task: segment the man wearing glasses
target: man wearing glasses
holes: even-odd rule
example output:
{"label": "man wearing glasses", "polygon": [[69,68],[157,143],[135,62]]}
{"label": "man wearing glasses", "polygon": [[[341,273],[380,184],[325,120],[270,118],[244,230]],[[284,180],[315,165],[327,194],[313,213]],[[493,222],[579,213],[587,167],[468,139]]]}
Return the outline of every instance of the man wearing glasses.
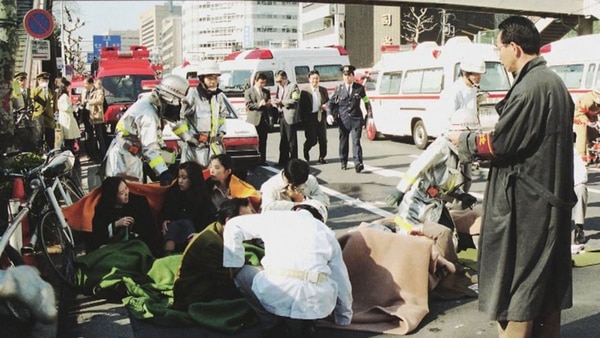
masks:
{"label": "man wearing glasses", "polygon": [[343,83],[337,87],[329,101],[329,114],[326,121],[331,124],[337,119],[340,136],[339,139],[339,153],[341,164],[341,169],[346,171],[349,151],[349,137],[352,137],[354,167],[356,172],[359,173],[364,170],[362,148],[360,140],[362,128],[364,120],[360,104],[363,101],[367,112],[367,117],[372,116],[372,111],[369,99],[366,94],[363,86],[354,82],[354,72],[356,68],[350,64],[341,68],[343,75]]}

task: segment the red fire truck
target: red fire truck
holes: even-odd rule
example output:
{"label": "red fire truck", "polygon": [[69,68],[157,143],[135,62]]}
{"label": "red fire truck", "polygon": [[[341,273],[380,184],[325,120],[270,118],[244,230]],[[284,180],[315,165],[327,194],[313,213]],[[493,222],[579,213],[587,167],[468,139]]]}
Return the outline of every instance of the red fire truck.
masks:
{"label": "red fire truck", "polygon": [[105,121],[110,127],[110,132],[113,133],[117,122],[124,112],[137,100],[138,96],[143,90],[141,81],[157,79],[156,66],[150,63],[150,53],[146,47],[134,45],[130,47],[130,51],[121,51],[116,47],[103,47],[100,53],[100,60],[97,74],[97,78],[101,79],[105,92],[105,96],[108,106],[105,112]]}

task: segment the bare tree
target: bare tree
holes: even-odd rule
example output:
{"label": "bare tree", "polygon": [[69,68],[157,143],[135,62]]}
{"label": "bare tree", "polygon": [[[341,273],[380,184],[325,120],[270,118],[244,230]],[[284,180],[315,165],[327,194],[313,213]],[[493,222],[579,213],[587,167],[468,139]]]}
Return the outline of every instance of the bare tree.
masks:
{"label": "bare tree", "polygon": [[429,8],[422,8],[410,7],[408,11],[403,14],[403,17],[401,29],[401,37],[408,43],[419,43],[419,38],[422,33],[434,30],[438,24],[436,23],[434,14],[430,14]]}
{"label": "bare tree", "polygon": [[65,33],[65,51],[65,55],[64,57],[65,63],[72,65],[76,73],[80,74],[84,72],[86,60],[83,59],[82,54],[82,50],[80,44],[83,40],[81,36],[73,34],[76,30],[85,25],[85,22],[81,21],[79,17],[74,19],[69,8],[65,6],[65,11],[67,19],[67,23],[64,23],[62,28]]}

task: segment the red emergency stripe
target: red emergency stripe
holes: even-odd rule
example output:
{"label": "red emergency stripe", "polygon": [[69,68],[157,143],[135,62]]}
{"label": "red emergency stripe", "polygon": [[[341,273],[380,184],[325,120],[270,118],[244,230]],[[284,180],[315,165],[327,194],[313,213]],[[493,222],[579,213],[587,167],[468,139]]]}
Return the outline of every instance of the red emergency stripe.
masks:
{"label": "red emergency stripe", "polygon": [[476,139],[476,143],[477,151],[478,155],[486,157],[495,157],[494,150],[493,152],[492,138],[492,134],[490,133],[478,133]]}
{"label": "red emergency stripe", "polygon": [[[379,100],[399,100],[397,99],[413,100],[432,99],[439,100],[441,95],[437,94],[424,94],[402,95],[373,95],[374,91],[371,91],[368,97],[372,100],[376,99]],[[501,92],[499,93],[489,93],[488,99],[503,99],[507,93]]]}

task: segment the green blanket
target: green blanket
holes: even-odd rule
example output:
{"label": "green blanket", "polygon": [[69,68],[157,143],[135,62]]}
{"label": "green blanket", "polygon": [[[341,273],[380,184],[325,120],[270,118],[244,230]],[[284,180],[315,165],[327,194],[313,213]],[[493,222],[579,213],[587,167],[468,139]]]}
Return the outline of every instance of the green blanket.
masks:
{"label": "green blanket", "polygon": [[[197,325],[207,328],[229,333],[233,333],[244,327],[249,327],[257,324],[257,319],[243,298],[232,300],[219,300],[203,303],[195,303],[189,306],[187,312],[175,310],[169,307],[173,302],[173,286],[177,270],[181,261],[181,254],[158,259],[154,259],[146,245],[139,241],[129,241],[112,244],[101,248],[79,259],[79,281],[86,292],[104,298],[119,298],[129,311],[130,315],[138,319],[148,320],[154,324],[166,326],[188,326]],[[256,246],[246,245],[246,262],[257,266],[264,251]]]}

